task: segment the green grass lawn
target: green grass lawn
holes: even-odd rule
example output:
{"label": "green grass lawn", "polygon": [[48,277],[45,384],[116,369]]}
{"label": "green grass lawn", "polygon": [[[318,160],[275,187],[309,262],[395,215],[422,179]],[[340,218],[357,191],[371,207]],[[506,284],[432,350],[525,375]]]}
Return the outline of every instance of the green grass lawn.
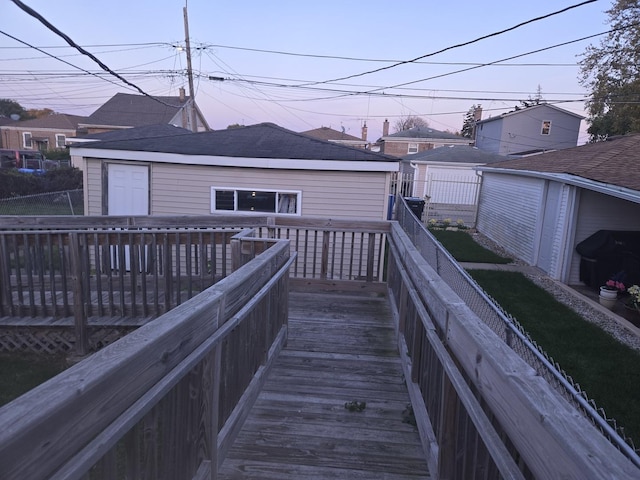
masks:
{"label": "green grass lawn", "polygon": [[472,270],[468,271],[479,285],[522,325],[529,334],[587,393],[609,416],[615,418],[625,429],[626,433],[638,443],[640,437],[640,353],[621,343],[597,326],[585,320],[570,308],[559,302],[550,294],[518,272]]}
{"label": "green grass lawn", "polygon": [[60,356],[44,355],[33,354],[21,352],[13,353],[0,353],[0,407],[23,394],[64,370],[67,366],[64,358]]}
{"label": "green grass lawn", "polygon": [[511,258],[502,257],[491,251],[483,247],[473,240],[470,234],[463,230],[450,230],[428,229],[436,238],[454,257],[459,262],[471,262],[490,263],[507,264],[511,262]]}
{"label": "green grass lawn", "polygon": [[[484,290],[488,293],[525,328],[528,333],[587,393],[609,416],[615,418],[636,444],[640,443],[640,353],[621,343],[597,326],[584,319],[570,308],[559,302],[550,294],[520,273],[490,270],[469,270],[470,274]],[[432,230],[433,234],[458,261],[488,263],[498,263],[464,231],[448,231]]]}

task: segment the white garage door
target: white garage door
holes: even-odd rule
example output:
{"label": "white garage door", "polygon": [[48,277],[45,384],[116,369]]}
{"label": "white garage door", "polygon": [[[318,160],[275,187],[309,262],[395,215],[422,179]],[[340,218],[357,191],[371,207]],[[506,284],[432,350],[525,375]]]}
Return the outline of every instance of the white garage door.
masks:
{"label": "white garage door", "polygon": [[108,215],[149,215],[149,170],[147,166],[116,164],[108,164]]}

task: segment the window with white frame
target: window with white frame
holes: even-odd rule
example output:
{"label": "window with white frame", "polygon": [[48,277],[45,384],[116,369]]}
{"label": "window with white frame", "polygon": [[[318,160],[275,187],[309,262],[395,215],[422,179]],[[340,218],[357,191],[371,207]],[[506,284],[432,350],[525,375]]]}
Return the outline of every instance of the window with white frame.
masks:
{"label": "window with white frame", "polygon": [[408,146],[408,152],[406,153],[411,154],[418,153],[418,143],[409,143]]}
{"label": "window with white frame", "polygon": [[23,141],[23,148],[29,149],[33,148],[33,144],[32,135],[30,132],[24,132],[22,133]]}
{"label": "window with white frame", "polygon": [[546,120],[542,122],[541,134],[544,135],[549,135],[550,133],[551,126],[551,122],[550,120]]}
{"label": "window with white frame", "polygon": [[300,215],[301,208],[300,204],[301,196],[301,191],[278,191],[258,189],[248,189],[217,187],[211,187],[211,211],[230,211],[272,213],[295,215]]}
{"label": "window with white frame", "polygon": [[55,135],[56,143],[56,148],[65,148],[66,144],[66,136],[63,134],[57,134]]}

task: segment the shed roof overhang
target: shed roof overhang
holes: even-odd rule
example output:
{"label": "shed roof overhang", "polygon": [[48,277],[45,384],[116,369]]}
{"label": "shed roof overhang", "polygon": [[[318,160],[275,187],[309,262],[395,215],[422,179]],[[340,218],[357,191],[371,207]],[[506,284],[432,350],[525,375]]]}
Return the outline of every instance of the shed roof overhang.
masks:
{"label": "shed roof overhang", "polygon": [[234,157],[199,155],[192,155],[158,152],[93,149],[89,146],[71,146],[71,155],[91,158],[136,161],[174,164],[230,167],[295,170],[346,171],[369,172],[399,172],[399,161],[357,161],[322,159],[309,160],[303,159]]}
{"label": "shed roof overhang", "polygon": [[627,188],[612,184],[603,183],[575,175],[563,173],[556,173],[498,168],[487,167],[479,166],[474,169],[488,173],[497,173],[511,175],[516,175],[554,181],[601,193],[606,195],[636,203],[640,203],[640,191]]}

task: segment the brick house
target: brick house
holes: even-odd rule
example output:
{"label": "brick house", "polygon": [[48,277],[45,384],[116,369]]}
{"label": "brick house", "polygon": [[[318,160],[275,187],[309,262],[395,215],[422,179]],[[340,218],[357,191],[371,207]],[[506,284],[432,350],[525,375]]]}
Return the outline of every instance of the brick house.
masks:
{"label": "brick house", "polygon": [[64,114],[53,114],[45,117],[21,121],[8,121],[0,124],[0,148],[19,150],[44,150],[62,149],[66,148],[66,138],[75,136],[78,124],[85,121],[87,117]]}
{"label": "brick house", "polygon": [[389,123],[386,119],[383,125],[383,135],[378,142],[380,145],[380,151],[385,154],[400,157],[410,154],[413,154],[440,147],[458,145],[469,145],[473,142],[468,138],[458,135],[446,132],[439,131],[429,127],[416,127],[402,131],[393,134],[389,134]]}

